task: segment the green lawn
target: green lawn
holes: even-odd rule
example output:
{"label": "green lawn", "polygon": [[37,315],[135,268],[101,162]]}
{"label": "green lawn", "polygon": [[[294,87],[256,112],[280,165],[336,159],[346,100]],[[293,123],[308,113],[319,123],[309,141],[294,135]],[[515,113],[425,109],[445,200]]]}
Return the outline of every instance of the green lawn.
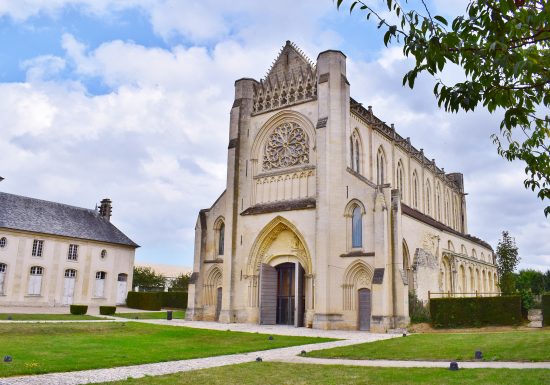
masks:
{"label": "green lawn", "polygon": [[550,361],[550,330],[536,331],[519,331],[492,333],[449,333],[419,334],[387,340],[350,346],[310,352],[307,356],[327,358],[366,359],[421,360],[474,360],[474,352],[479,349],[483,354],[483,359],[487,361]]}
{"label": "green lawn", "polygon": [[0,313],[0,320],[8,320],[9,316],[12,320],[21,321],[25,321],[29,320],[33,321],[46,320],[76,320],[74,321],[83,320],[99,320],[103,318],[93,316],[85,315],[59,314],[18,314],[4,313]]}
{"label": "green lawn", "polygon": [[[167,315],[166,311],[160,311],[156,312],[150,312],[128,313],[116,313],[115,316],[118,317],[126,318],[130,319],[134,319],[138,316],[138,319],[166,319]],[[185,310],[173,310],[173,319],[185,319]]]}
{"label": "green lawn", "polygon": [[110,322],[105,323],[35,324],[0,324],[0,358],[9,355],[13,357],[13,362],[9,363],[0,362],[0,377],[17,375],[79,370],[186,359],[238,353],[329,341],[329,339],[282,336],[274,336],[273,340],[268,340],[268,335],[251,333],[244,333],[147,324],[132,322]]}
{"label": "green lawn", "polygon": [[155,377],[148,377],[123,381],[106,383],[103,385],[169,385],[198,384],[221,385],[236,384],[243,385],[250,384],[275,385],[284,384],[295,385],[306,384],[310,385],[341,384],[388,385],[529,385],[550,384],[550,370],[538,369],[513,370],[509,369],[463,369],[453,372],[446,369],[411,368],[376,368],[349,366],[302,364],[276,363],[267,362],[255,363],[241,364]]}

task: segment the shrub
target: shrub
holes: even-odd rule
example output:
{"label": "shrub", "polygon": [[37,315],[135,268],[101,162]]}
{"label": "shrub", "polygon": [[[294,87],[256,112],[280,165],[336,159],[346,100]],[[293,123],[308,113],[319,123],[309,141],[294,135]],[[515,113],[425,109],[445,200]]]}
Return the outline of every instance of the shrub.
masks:
{"label": "shrub", "polygon": [[116,311],[116,306],[100,306],[99,309],[100,315],[114,315]]}
{"label": "shrub", "polygon": [[549,326],[550,324],[550,294],[546,294],[542,295],[542,303],[543,323],[544,326]]}
{"label": "shrub", "polygon": [[74,315],[85,315],[87,312],[88,306],[86,305],[70,305],[70,313]]}
{"label": "shrub", "polygon": [[522,319],[521,308],[521,300],[520,296],[503,296],[499,297],[450,298],[430,299],[430,312],[433,326],[437,328],[472,327],[476,327],[492,325],[516,325],[520,323]]}
{"label": "shrub", "polygon": [[139,292],[129,291],[128,294],[126,303],[128,307],[137,309],[148,310],[160,310],[162,306],[162,292]]}
{"label": "shrub", "polygon": [[524,319],[527,319],[528,311],[533,308],[534,308],[534,304],[535,300],[534,296],[530,289],[525,289],[527,290],[522,290],[519,292],[520,298],[521,296],[522,315]]}
{"label": "shrub", "polygon": [[174,308],[185,309],[187,308],[188,293],[181,291],[173,291],[169,292],[164,292],[160,293],[162,300],[162,307]]}
{"label": "shrub", "polygon": [[429,322],[430,318],[429,307],[426,305],[418,298],[414,292],[409,292],[409,312],[411,323],[416,323]]}

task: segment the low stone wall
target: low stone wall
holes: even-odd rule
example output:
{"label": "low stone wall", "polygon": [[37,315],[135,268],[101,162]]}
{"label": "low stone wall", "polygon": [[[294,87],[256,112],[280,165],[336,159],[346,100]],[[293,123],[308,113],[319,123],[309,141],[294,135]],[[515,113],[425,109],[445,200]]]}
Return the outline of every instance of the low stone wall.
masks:
{"label": "low stone wall", "polygon": [[542,309],[532,309],[528,310],[528,318],[529,322],[528,327],[535,328],[542,328],[543,324],[543,318]]}

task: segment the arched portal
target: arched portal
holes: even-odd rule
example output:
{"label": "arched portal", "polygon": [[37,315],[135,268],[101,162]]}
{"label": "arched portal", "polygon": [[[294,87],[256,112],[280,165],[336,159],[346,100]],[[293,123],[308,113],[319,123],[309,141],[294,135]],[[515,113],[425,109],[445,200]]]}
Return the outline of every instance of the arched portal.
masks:
{"label": "arched portal", "polygon": [[204,295],[205,315],[205,319],[208,319],[218,321],[221,308],[222,278],[222,271],[218,265],[214,265],[207,273],[204,285]]}
{"label": "arched portal", "polygon": [[362,330],[369,330],[370,328],[372,297],[371,299],[372,281],[374,273],[374,268],[370,265],[363,261],[357,260],[348,266],[344,274],[343,285],[343,306],[344,310],[357,311],[357,329]]}
{"label": "arched portal", "polygon": [[297,326],[303,326],[308,320],[308,314],[313,315],[313,308],[312,261],[305,240],[294,224],[279,215],[265,226],[256,239],[252,248],[249,257],[246,270],[249,281],[249,306],[259,308],[259,324],[293,324]]}

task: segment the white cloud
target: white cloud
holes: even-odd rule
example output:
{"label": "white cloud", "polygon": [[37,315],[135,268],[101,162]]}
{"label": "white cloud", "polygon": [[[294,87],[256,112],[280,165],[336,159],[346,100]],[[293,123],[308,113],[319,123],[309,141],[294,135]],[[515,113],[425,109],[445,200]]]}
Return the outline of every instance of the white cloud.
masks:
{"label": "white cloud", "polygon": [[[114,221],[145,248],[138,251],[152,259],[162,253],[165,262],[191,264],[195,220],[199,209],[209,206],[225,188],[228,122],[235,78],[262,77],[286,39],[292,39],[314,58],[318,51],[339,46],[344,40],[336,28],[325,28],[322,17],[328,12],[335,12],[333,2],[320,3],[316,0],[271,2],[237,0],[230,2],[124,1],[28,0],[0,2],[0,13],[21,21],[40,13],[56,15],[65,5],[82,7],[83,11],[97,15],[108,15],[129,7],[140,7],[150,18],[154,30],[168,41],[167,48],[151,47],[123,40],[105,41],[97,46],[86,46],[75,33],[60,36],[64,56],[42,55],[22,63],[27,75],[25,83],[0,83],[0,114],[3,124],[0,139],[0,164],[6,165],[2,190],[90,207],[107,195],[114,200]],[[522,165],[511,165],[497,156],[488,135],[498,130],[499,117],[483,113],[450,115],[438,109],[432,92],[433,79],[419,77],[414,92],[401,86],[402,74],[410,67],[410,61],[402,59],[400,47],[394,47],[376,54],[370,63],[347,58],[352,97],[367,105],[372,105],[376,114],[389,123],[394,121],[399,132],[448,171],[464,171],[468,195],[470,232],[483,237],[495,245],[501,230],[509,230],[516,237],[525,266],[542,266],[549,263],[548,225],[533,194],[522,188]],[[85,86],[91,79],[108,87],[103,95],[90,95]],[[457,68],[445,73],[446,79],[453,81],[462,75]]]}

